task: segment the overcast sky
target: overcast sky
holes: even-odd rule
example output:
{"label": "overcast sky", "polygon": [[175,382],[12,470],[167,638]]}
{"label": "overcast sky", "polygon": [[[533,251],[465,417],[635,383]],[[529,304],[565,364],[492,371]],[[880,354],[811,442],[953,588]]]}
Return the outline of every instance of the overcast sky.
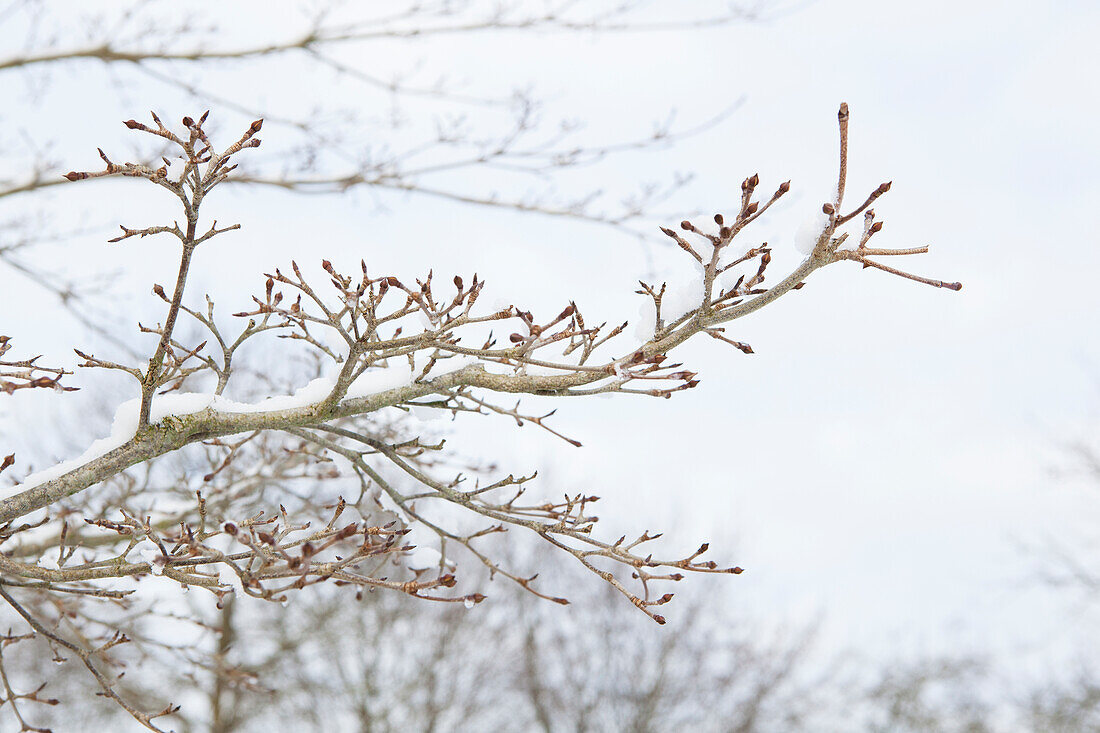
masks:
{"label": "overcast sky", "polygon": [[[622,398],[560,404],[557,426],[584,443],[583,450],[556,444],[546,435],[487,421],[458,421],[454,444],[495,456],[507,472],[548,466],[546,491],[585,490],[604,496],[602,514],[614,527],[665,530],[684,548],[709,538],[716,557],[747,568],[739,578],[694,578],[691,583],[729,586],[737,600],[773,618],[800,620],[824,614],[826,644],[880,653],[992,649],[1040,667],[1094,641],[1095,613],[1034,583],[1044,556],[1024,548],[1058,538],[1093,562],[1086,539],[1100,539],[1100,487],[1053,475],[1071,464],[1067,443],[1091,440],[1100,421],[1100,352],[1096,339],[1098,297],[1092,279],[1100,262],[1096,71],[1100,7],[1088,2],[953,2],[893,3],[821,0],[754,22],[712,29],[603,35],[565,34],[439,40],[423,63],[467,80],[471,90],[529,85],[548,100],[544,116],[584,119],[583,140],[608,141],[644,135],[674,108],[678,125],[690,126],[744,100],[721,124],[662,152],[626,156],[562,181],[626,193],[638,183],[690,172],[696,176],[665,208],[730,211],[744,177],[759,171],[764,191],[792,178],[792,194],[772,219],[746,234],[775,246],[774,277],[799,261],[790,241],[800,221],[828,197],[836,176],[836,106],[846,100],[852,110],[849,197],[853,201],[888,179],[894,188],[874,207],[885,224],[880,246],[932,245],[932,254],[904,263],[918,273],[965,283],[961,293],[936,290],[843,263],[812,276],[805,289],[730,327],[729,336],[753,344],[751,357],[715,343],[689,344],[678,357],[701,375],[702,385],[669,401]],[[239,286],[292,259],[354,263],[363,256],[377,273],[481,273],[501,298],[550,311],[573,299],[593,318],[615,321],[636,316],[636,279],[674,277],[690,265],[681,254],[595,225],[495,212],[409,196],[311,198],[248,190],[219,202],[242,227],[197,282],[229,301],[247,298]],[[103,68],[85,64],[43,81],[0,74],[2,98],[28,100],[2,112],[5,142],[13,146],[17,127],[49,128],[63,170],[95,165],[94,146],[126,150],[120,121],[154,107],[180,117],[180,97],[154,85],[113,86]],[[54,193],[55,217],[104,227],[48,250],[61,266],[122,268],[136,289],[118,301],[150,322],[159,316],[147,283],[168,281],[175,269],[166,244],[103,245],[115,223],[148,225],[154,207],[124,182]],[[75,332],[28,283],[4,271],[0,328],[24,347],[63,360]],[[334,95],[363,93],[348,82],[288,77],[271,94],[301,88]],[[26,420],[31,400],[0,405],[12,420]]]}

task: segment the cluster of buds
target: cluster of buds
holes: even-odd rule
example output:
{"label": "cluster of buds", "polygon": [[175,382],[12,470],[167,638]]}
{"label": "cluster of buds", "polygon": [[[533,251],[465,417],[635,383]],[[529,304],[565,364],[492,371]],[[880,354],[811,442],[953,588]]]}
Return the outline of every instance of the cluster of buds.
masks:
{"label": "cluster of buds", "polygon": [[20,389],[47,388],[64,391],[74,391],[78,388],[60,385],[62,377],[72,373],[62,369],[41,366],[37,361],[42,357],[38,356],[25,360],[7,361],[2,358],[12,347],[10,337],[0,335],[0,391],[9,395]]}

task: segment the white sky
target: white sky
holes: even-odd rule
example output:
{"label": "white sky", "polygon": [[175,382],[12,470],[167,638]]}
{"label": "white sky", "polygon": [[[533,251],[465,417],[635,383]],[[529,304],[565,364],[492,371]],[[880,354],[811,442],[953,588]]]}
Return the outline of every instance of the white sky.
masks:
{"label": "white sky", "polygon": [[[1095,617],[1032,582],[1042,559],[1019,548],[1055,537],[1082,550],[1100,515],[1100,498],[1085,484],[1056,480],[1050,470],[1067,464],[1066,441],[1089,440],[1098,423],[1097,271],[1100,146],[1095,138],[1100,7],[1088,2],[847,2],[817,2],[765,22],[717,29],[603,36],[480,37],[476,43],[442,40],[425,60],[483,88],[502,90],[530,82],[551,101],[545,116],[584,118],[589,140],[611,140],[644,134],[673,107],[684,125],[705,119],[743,95],[745,104],[721,126],[665,152],[623,158],[572,180],[617,192],[685,170],[697,176],[674,204],[709,211],[731,210],[743,177],[759,171],[764,191],[793,178],[792,199],[755,235],[777,246],[772,278],[797,262],[790,240],[800,219],[824,199],[835,177],[836,107],[842,99],[852,106],[850,201],[889,179],[894,189],[874,207],[886,224],[880,246],[933,245],[932,254],[904,263],[916,272],[965,283],[962,293],[935,290],[842,263],[812,277],[807,287],[731,328],[729,336],[752,343],[752,357],[712,343],[691,344],[677,356],[702,377],[702,386],[667,401],[624,398],[560,404],[557,426],[586,444],[580,451],[505,423],[463,421],[454,442],[474,450],[488,440],[506,472],[550,464],[551,491],[586,489],[604,497],[602,513],[616,527],[669,531],[686,548],[710,538],[716,558],[745,566],[744,576],[690,582],[730,586],[737,601],[777,619],[802,619],[824,613],[827,644],[886,655],[989,648],[1035,668],[1095,646]],[[200,252],[201,283],[230,302],[271,267],[326,257],[349,265],[364,256],[376,273],[481,273],[505,297],[547,312],[574,298],[590,318],[629,319],[636,313],[635,280],[690,266],[683,258],[598,227],[462,207],[414,197],[356,195],[323,199],[252,191],[227,195],[218,206],[244,228],[219,240],[219,253]],[[6,142],[15,124],[48,127],[66,157],[59,169],[94,165],[94,145],[125,151],[120,120],[179,103],[143,88],[115,91],[100,68],[89,65],[55,75],[49,88],[0,75],[2,98],[23,100],[31,89],[41,102],[0,112]],[[123,268],[137,293],[117,302],[147,322],[160,317],[147,283],[168,282],[175,270],[166,243],[102,244],[115,220],[134,226],[156,221],[155,205],[128,181],[56,193],[57,217],[106,224],[91,235],[48,251],[69,267]],[[63,359],[74,332],[22,281],[5,279],[0,328],[24,348]],[[332,79],[290,79],[279,85],[324,88]],[[6,407],[25,419],[23,398]],[[80,110],[76,119],[62,119],[66,106]]]}

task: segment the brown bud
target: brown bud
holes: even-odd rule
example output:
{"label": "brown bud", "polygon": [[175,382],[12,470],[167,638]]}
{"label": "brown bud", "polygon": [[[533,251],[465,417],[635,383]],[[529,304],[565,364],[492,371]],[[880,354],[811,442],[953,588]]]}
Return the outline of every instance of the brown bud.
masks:
{"label": "brown bud", "polygon": [[153,293],[163,299],[167,299],[166,293],[163,288],[160,284],[154,284],[153,289]]}
{"label": "brown bud", "polygon": [[749,186],[754,189],[759,183],[759,175],[754,173],[749,179]]}
{"label": "brown bud", "polygon": [[788,193],[791,187],[791,183],[789,180],[781,184],[778,188],[779,193],[783,194]]}
{"label": "brown bud", "polygon": [[656,614],[652,617],[658,624],[663,625],[666,623],[666,619],[662,615]]}
{"label": "brown bud", "polygon": [[261,128],[263,123],[263,118],[256,120],[252,122],[249,129],[252,134],[259,132]]}
{"label": "brown bud", "polygon": [[463,281],[460,276],[456,275],[453,280],[455,285],[457,289],[461,291],[463,288]]}
{"label": "brown bud", "polygon": [[830,203],[825,203],[822,207],[822,211],[826,214],[832,216],[835,212],[834,206]]}
{"label": "brown bud", "polygon": [[307,558],[312,556],[315,552],[315,548],[313,544],[309,542],[305,542],[301,548],[301,553],[303,557]]}
{"label": "brown bud", "polygon": [[724,218],[721,213],[716,213],[713,218],[716,224],[722,226],[724,222]]}
{"label": "brown bud", "polygon": [[719,232],[720,237],[724,239],[729,237],[732,232],[732,228],[723,226]]}
{"label": "brown bud", "polygon": [[509,340],[514,343],[518,343],[523,341],[524,337],[518,333],[513,333],[509,336]]}
{"label": "brown bud", "polygon": [[145,129],[145,126],[135,120],[131,119],[124,122],[125,126],[131,129]]}
{"label": "brown bud", "polygon": [[230,535],[236,535],[238,531],[237,526],[231,522],[227,522],[222,526],[225,532]]}
{"label": "brown bud", "polygon": [[561,313],[558,318],[559,320],[562,319],[567,318],[573,314],[576,309],[575,304],[571,303]]}
{"label": "brown bud", "polygon": [[888,181],[880,185],[877,190],[877,194],[881,195],[889,191],[893,183]]}
{"label": "brown bud", "polygon": [[730,569],[730,573],[735,574],[739,574],[743,573],[743,568],[739,567],[735,567]]}
{"label": "brown bud", "polygon": [[182,118],[182,124],[189,128],[194,125],[194,121],[190,116],[186,116]]}
{"label": "brown bud", "polygon": [[759,206],[757,202],[752,202],[746,209],[746,215],[752,215],[758,210]]}
{"label": "brown bud", "polygon": [[395,277],[389,275],[385,281],[389,286],[396,287],[403,287],[402,283]]}
{"label": "brown bud", "polygon": [[695,227],[688,220],[683,220],[680,224],[681,228],[686,231],[694,231]]}
{"label": "brown bud", "polygon": [[881,231],[885,222],[879,221],[873,224],[870,228],[870,233],[873,234]]}
{"label": "brown bud", "polygon": [[269,533],[261,531],[258,534],[259,539],[266,544],[271,545],[275,545],[275,538]]}

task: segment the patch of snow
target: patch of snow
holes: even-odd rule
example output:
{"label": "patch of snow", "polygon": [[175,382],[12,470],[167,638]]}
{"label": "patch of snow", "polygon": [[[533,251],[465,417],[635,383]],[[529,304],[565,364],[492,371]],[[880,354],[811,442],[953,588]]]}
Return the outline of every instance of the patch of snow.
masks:
{"label": "patch of snow", "polygon": [[322,375],[336,377],[344,359],[346,359],[349,348],[348,344],[342,336],[332,327],[319,328],[314,336],[335,355],[340,358],[340,362],[334,361],[327,356],[322,357]]}
{"label": "patch of snow", "polygon": [[405,538],[406,544],[414,545],[413,549],[405,553],[405,564],[410,568],[416,570],[425,570],[438,568],[442,559],[445,567],[453,568],[456,564],[449,560],[444,560],[439,550],[429,544],[438,540],[434,533],[418,524],[412,524],[410,533]]}
{"label": "patch of snow", "polygon": [[347,398],[359,398],[401,387],[408,384],[419,374],[419,369],[415,373],[409,367],[408,362],[404,361],[397,366],[367,370],[351,384],[347,393]]}
{"label": "patch of snow", "polygon": [[138,554],[142,561],[148,563],[153,575],[161,575],[164,573],[165,563],[163,556],[156,544],[151,541],[147,541],[141,545]]}
{"label": "patch of snow", "polygon": [[185,162],[181,156],[172,156],[169,160],[167,167],[166,176],[169,180],[176,181],[179,179],[185,167]]}
{"label": "patch of snow", "polygon": [[805,219],[796,232],[793,243],[798,252],[804,255],[811,254],[820,236],[828,226],[829,217],[819,208],[813,215]]}
{"label": "patch of snow", "polygon": [[427,332],[435,330],[435,327],[425,310],[423,308],[416,310],[416,316],[421,326],[423,331]]}
{"label": "patch of snow", "polygon": [[[400,362],[398,366],[368,370],[355,380],[348,390],[347,398],[363,397],[399,388],[411,383],[413,379],[419,376],[425,363],[421,357],[411,370],[406,361]],[[436,363],[429,374],[429,378],[454,372],[478,361],[471,356],[457,356]]]}
{"label": "patch of snow", "polygon": [[[156,424],[171,416],[185,416],[211,409],[222,413],[243,414],[295,409],[319,403],[330,394],[335,384],[335,377],[320,377],[295,391],[293,395],[272,396],[256,403],[243,403],[206,393],[174,393],[155,397],[150,408],[150,424]],[[13,487],[6,496],[30,489],[56,479],[101,457],[123,445],[136,434],[141,399],[136,398],[122,403],[116,411],[109,435],[92,443],[80,456],[31,474],[20,484]],[[399,366],[368,370],[353,383],[347,394],[348,398],[362,397],[398,388],[410,383],[420,373],[421,367],[411,370],[407,361],[401,361]],[[476,362],[475,358],[462,356],[437,363],[429,376],[436,376],[456,371]]]}
{"label": "patch of snow", "polygon": [[422,545],[418,545],[405,553],[405,559],[406,565],[412,569],[417,570],[423,570],[438,567],[442,556],[440,552],[434,548]]}
{"label": "patch of snow", "polygon": [[662,318],[666,324],[673,321],[700,306],[703,298],[703,279],[701,273],[689,279],[683,279],[669,283],[662,299]]}
{"label": "patch of snow", "polygon": [[249,598],[248,594],[244,590],[243,584],[238,574],[226,563],[216,563],[218,574],[218,583],[231,587],[231,593],[238,598]]}
{"label": "patch of snow", "polygon": [[[150,407],[150,423],[158,423],[168,416],[180,416],[198,413],[210,407],[216,398],[212,395],[201,393],[173,393],[155,397]],[[136,432],[137,416],[137,400],[133,400],[135,407],[133,414],[133,424],[129,431],[131,435]]]}
{"label": "patch of snow", "polygon": [[450,413],[446,410],[432,407],[412,406],[409,412],[414,419],[423,422],[429,422],[436,421],[446,416]]}
{"label": "patch of snow", "polygon": [[[661,300],[661,319],[666,325],[698,307],[702,302],[704,273],[702,264],[693,260],[694,267],[689,274],[677,273],[677,277],[671,278],[665,283],[665,290]],[[634,334],[639,341],[647,341],[653,337],[655,322],[655,314],[652,299],[645,295],[638,319],[636,320]]]}
{"label": "patch of snow", "polygon": [[14,487],[8,496],[47,483],[104,455],[126,443],[136,433],[140,403],[140,399],[133,399],[121,404],[116,412],[109,435],[92,443],[79,457],[59,463],[49,468],[28,475],[22,483]]}
{"label": "patch of snow", "polygon": [[653,337],[656,325],[656,313],[651,299],[646,296],[639,307],[637,316],[634,320],[634,335],[637,341],[642,342],[648,341]]}
{"label": "patch of snow", "polygon": [[[284,395],[269,397],[257,403],[243,403],[230,400],[220,397],[214,397],[208,406],[220,412],[239,414],[264,412],[299,408],[319,402],[325,398],[332,390],[335,384],[335,377],[319,377],[300,388],[292,395]],[[177,415],[186,413],[171,413]]]}

